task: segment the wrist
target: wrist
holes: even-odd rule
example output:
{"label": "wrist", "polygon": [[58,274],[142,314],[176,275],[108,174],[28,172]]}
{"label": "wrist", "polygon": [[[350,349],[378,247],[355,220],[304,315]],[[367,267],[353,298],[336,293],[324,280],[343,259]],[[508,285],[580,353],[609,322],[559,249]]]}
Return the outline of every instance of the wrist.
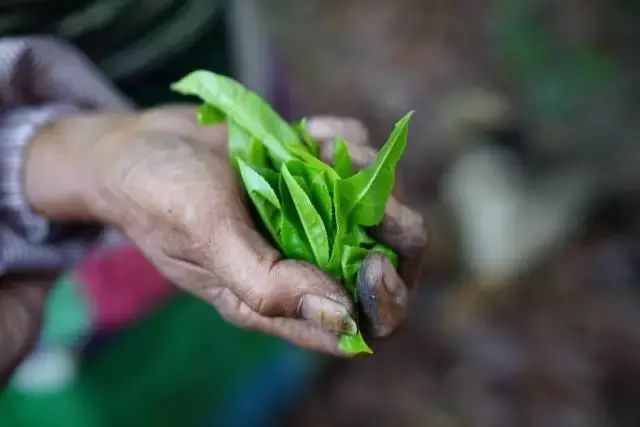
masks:
{"label": "wrist", "polygon": [[101,171],[105,164],[103,141],[115,119],[112,115],[88,114],[61,118],[40,128],[28,145],[25,155],[23,176],[25,196],[34,211],[52,220],[92,222],[101,220],[96,207],[98,194],[101,187],[100,183]]}
{"label": "wrist", "polygon": [[47,105],[17,107],[0,112],[0,211],[4,224],[9,226],[13,231],[30,242],[39,242],[46,238],[49,232],[49,220],[33,210],[26,196],[24,179],[26,154],[30,143],[40,128],[58,118],[78,112],[73,106],[66,104],[45,104]]}

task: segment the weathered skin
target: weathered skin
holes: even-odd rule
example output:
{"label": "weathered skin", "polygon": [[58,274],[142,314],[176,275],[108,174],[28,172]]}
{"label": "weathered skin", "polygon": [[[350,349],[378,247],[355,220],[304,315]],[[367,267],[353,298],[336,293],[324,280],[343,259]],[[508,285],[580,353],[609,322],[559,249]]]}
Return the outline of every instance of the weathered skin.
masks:
{"label": "weathered skin", "polygon": [[[197,125],[193,107],[162,107],[140,113],[88,114],[62,119],[42,129],[31,144],[26,166],[25,181],[27,196],[34,208],[47,217],[64,221],[87,221],[111,224],[123,230],[164,275],[179,287],[209,302],[232,324],[276,335],[307,348],[338,355],[337,335],[355,330],[353,303],[340,284],[308,263],[285,259],[258,234],[253,225],[242,190],[227,160],[225,127],[201,127]],[[365,309],[372,333],[377,336],[388,335],[404,317],[406,298],[386,298],[390,288],[393,295],[406,292],[406,285],[383,257],[373,256],[364,261],[363,271],[376,273],[362,276],[370,279],[359,286],[382,297]],[[380,229],[380,237],[396,249],[403,261],[401,271],[415,271],[420,260],[425,239],[420,217],[395,201],[390,204],[389,216]],[[0,348],[8,354],[23,352],[36,329],[32,320],[41,306],[47,288],[43,284],[41,296],[27,315],[1,317]],[[350,149],[357,160],[359,148],[366,149],[366,133],[357,121],[319,118],[311,121],[320,141],[329,141],[338,132],[347,138],[355,131],[362,134]],[[368,314],[383,313],[375,318]]]}

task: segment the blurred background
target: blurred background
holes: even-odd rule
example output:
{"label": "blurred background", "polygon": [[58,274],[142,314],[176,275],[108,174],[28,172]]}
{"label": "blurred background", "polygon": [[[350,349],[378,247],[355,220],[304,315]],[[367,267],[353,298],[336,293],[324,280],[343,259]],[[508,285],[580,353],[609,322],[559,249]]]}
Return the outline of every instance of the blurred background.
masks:
{"label": "blurred background", "polygon": [[[85,52],[118,87],[141,107],[181,100],[168,90],[169,84],[196,67],[232,75],[268,98],[287,119],[322,114],[354,116],[369,127],[373,144],[380,147],[395,121],[411,108],[416,110],[400,172],[403,197],[427,218],[430,243],[425,272],[413,299],[409,322],[393,338],[375,344],[375,357],[342,362],[309,354],[279,341],[228,326],[204,304],[184,295],[168,294],[124,324],[91,332],[80,348],[70,340],[84,316],[76,301],[64,291],[64,277],[50,304],[44,338],[60,350],[61,357],[31,358],[32,365],[52,374],[35,382],[19,378],[0,397],[1,426],[383,426],[639,426],[640,422],[640,36],[640,2],[632,0],[366,0],[106,0],[3,2],[0,11],[0,35],[48,33],[63,37]],[[72,369],[64,360],[70,346],[77,365]]]}

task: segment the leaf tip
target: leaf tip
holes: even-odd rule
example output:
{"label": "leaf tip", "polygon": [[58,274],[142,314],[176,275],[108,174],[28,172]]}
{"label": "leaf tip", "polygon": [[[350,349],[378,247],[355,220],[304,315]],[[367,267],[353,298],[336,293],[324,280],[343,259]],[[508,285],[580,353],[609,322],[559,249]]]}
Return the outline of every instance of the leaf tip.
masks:
{"label": "leaf tip", "polygon": [[355,335],[340,335],[338,346],[340,351],[350,356],[361,355],[370,355],[374,353],[372,349],[368,345],[365,341],[360,332]]}
{"label": "leaf tip", "polygon": [[191,87],[193,81],[207,74],[215,74],[211,72],[204,70],[194,70],[183,77],[177,81],[170,84],[170,90],[186,95],[193,94]]}
{"label": "leaf tip", "polygon": [[408,123],[414,114],[415,112],[415,110],[411,110],[405,114],[398,122],[403,124]]}

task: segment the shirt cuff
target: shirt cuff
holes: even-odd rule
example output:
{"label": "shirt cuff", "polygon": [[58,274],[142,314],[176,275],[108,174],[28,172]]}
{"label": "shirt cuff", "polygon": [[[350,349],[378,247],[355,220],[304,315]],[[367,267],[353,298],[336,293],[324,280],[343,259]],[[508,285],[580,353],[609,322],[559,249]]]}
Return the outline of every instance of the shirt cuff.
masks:
{"label": "shirt cuff", "polygon": [[60,117],[76,113],[77,109],[69,105],[64,104],[55,104],[46,106],[13,108],[7,111],[0,111],[0,216],[2,223],[18,235],[23,237],[28,243],[35,244],[43,242],[47,239],[50,229],[50,224],[48,220],[32,210],[25,196],[24,187],[24,163],[27,146],[40,127]]}

